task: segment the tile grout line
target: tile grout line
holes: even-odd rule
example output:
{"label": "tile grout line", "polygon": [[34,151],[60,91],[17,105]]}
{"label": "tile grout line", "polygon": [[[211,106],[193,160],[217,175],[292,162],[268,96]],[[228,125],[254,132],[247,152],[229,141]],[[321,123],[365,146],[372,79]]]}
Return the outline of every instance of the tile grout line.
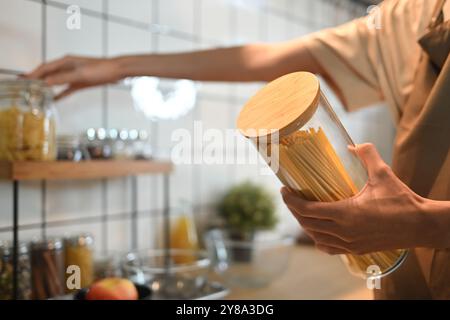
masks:
{"label": "tile grout line", "polygon": [[[228,103],[228,124],[230,128],[235,128],[235,116],[236,94],[236,86],[229,86]],[[231,28],[231,37],[233,44],[238,37],[239,20],[237,15],[238,11],[236,5],[228,4],[230,12],[230,16],[229,16]],[[227,170],[229,173],[228,177],[229,181],[229,186],[235,182],[237,173],[237,164],[231,165],[225,163],[225,166],[227,166]],[[225,144],[224,152],[227,152],[228,148]]]}
{"label": "tile grout line", "polygon": [[[161,206],[157,205],[159,204],[158,198],[162,198],[163,192],[160,192],[163,186],[163,181],[164,177],[160,175],[150,177],[151,181],[151,190],[148,191],[151,192],[150,201],[150,207],[164,207],[163,201],[161,201]],[[150,140],[151,146],[153,154],[157,153],[159,134],[159,124],[155,121],[151,120],[150,135],[151,133]],[[150,16],[153,23],[159,23],[159,0],[152,0],[150,4]],[[159,35],[155,33],[150,33],[150,46],[152,52],[158,52],[160,44],[159,41]],[[149,229],[154,231],[151,225],[149,225]],[[157,237],[154,233],[153,240]],[[158,187],[160,186],[159,182],[161,182],[161,188]],[[161,216],[164,214],[161,210]]]}
{"label": "tile grout line", "polygon": [[[47,219],[48,215],[47,206],[47,198],[48,200],[47,191],[47,184],[45,180],[43,180],[40,185],[41,201],[40,206],[41,204],[41,234],[42,240],[45,240],[47,236]],[[47,5],[45,0],[43,0],[41,6],[41,62],[44,63],[47,61]]]}
{"label": "tile grout line", "polygon": [[[192,187],[192,209],[197,206],[198,203],[201,203],[202,196],[201,193],[201,180],[202,174],[199,167],[195,165],[191,165]],[[195,0],[194,4],[193,19],[193,30],[197,35],[199,39],[202,39],[202,18],[203,18],[202,14],[203,0]],[[201,112],[199,100],[197,97],[197,104],[192,112],[193,124],[196,121],[201,121]],[[200,210],[193,210],[194,219],[197,220],[201,215]],[[202,41],[200,40],[197,45],[202,45]],[[190,151],[194,153],[198,151],[192,150]],[[192,153],[192,157],[196,156]]]}
{"label": "tile grout line", "polygon": [[9,75],[19,75],[23,73],[24,72],[22,69],[22,71],[14,69],[10,69],[0,68],[0,74]]}
{"label": "tile grout line", "polygon": [[[108,230],[109,224],[108,222],[109,218],[108,211],[109,207],[108,204],[108,179],[101,179],[101,209],[102,219],[101,223],[102,243],[102,250],[105,255],[108,251],[108,236],[109,238]],[[109,104],[108,94],[109,90],[108,85],[102,87],[102,101],[101,118],[102,126],[107,129],[108,126]],[[102,26],[101,24],[102,31],[101,35],[102,51],[102,56],[106,58],[108,51],[108,37],[109,33],[108,24],[108,17],[102,20]],[[107,0],[102,0],[102,11],[107,12],[109,11]]]}
{"label": "tile grout line", "polygon": [[[47,221],[47,228],[56,228],[64,226],[72,226],[93,223],[102,223],[103,215],[93,215],[84,217],[58,220],[53,220]],[[150,218],[154,218],[158,219],[162,213],[162,207],[157,209],[143,210],[137,211],[137,218],[143,219],[148,218],[148,214],[150,214]],[[110,221],[122,221],[129,220],[133,213],[129,211],[122,212],[110,213],[109,216]],[[23,231],[28,230],[40,230],[41,226],[41,222],[34,222],[32,223],[20,224],[19,229]],[[0,234],[6,232],[11,232],[13,228],[13,225],[0,226]],[[171,205],[170,209],[175,209],[177,208]]]}

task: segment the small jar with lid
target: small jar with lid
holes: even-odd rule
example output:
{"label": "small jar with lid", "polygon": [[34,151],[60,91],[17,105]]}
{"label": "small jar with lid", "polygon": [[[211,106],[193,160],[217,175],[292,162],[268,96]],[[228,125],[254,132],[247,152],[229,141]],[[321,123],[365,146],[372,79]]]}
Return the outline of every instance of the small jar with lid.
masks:
{"label": "small jar with lid", "polygon": [[84,144],[86,147],[88,152],[91,159],[96,159],[100,160],[111,159],[112,155],[112,141],[113,141],[108,132],[105,128],[89,128],[86,132]]}
{"label": "small jar with lid", "polygon": [[90,156],[85,146],[80,141],[79,136],[75,135],[57,135],[57,160],[72,161],[76,162],[84,160],[90,160]]}
{"label": "small jar with lid", "polygon": [[[68,267],[73,266],[79,267],[80,275],[80,288],[84,288],[89,286],[94,280],[94,272],[93,249],[94,241],[93,236],[87,233],[72,236],[64,239],[65,263],[65,269],[68,270]],[[67,292],[75,291],[75,289],[66,288]],[[70,275],[71,274],[66,274],[66,280]]]}
{"label": "small jar with lid", "polygon": [[65,276],[63,242],[59,239],[55,238],[56,239],[50,239],[32,242],[30,247],[31,253],[32,295],[33,299],[43,300],[63,295],[65,292]]}
{"label": "small jar with lid", "polygon": [[148,132],[145,130],[139,130],[138,133],[138,137],[134,144],[134,148],[133,155],[134,153],[134,158],[138,160],[147,160],[152,159],[152,148],[151,146]]}
{"label": "small jar with lid", "polygon": [[[295,191],[303,198],[313,201],[336,201],[352,197],[362,189],[367,180],[367,173],[359,158],[347,148],[354,144],[322,92],[318,78],[313,74],[305,72],[295,72],[281,77],[269,83],[253,96],[246,104],[239,114],[237,125],[242,134],[251,140],[261,155],[283,184]],[[344,255],[343,259],[352,273],[365,278],[385,276],[399,267],[407,255],[407,250],[399,248],[394,250],[357,255]]]}
{"label": "small jar with lid", "polygon": [[121,129],[117,131],[118,133],[116,140],[114,142],[113,155],[114,159],[121,160],[123,160],[128,159],[129,147],[129,130],[125,129]]}
{"label": "small jar with lid", "polygon": [[55,115],[55,110],[52,103],[53,99],[53,95],[51,90],[44,82],[37,80],[25,80],[8,80],[0,81],[0,160],[12,161],[23,160],[53,160],[56,158]]}
{"label": "small jar with lid", "polygon": [[136,155],[136,145],[138,141],[139,137],[139,131],[136,129],[130,129],[132,130],[128,130],[128,139],[126,140],[125,147],[125,159],[129,160],[134,159],[135,159]]}
{"label": "small jar with lid", "polygon": [[[13,247],[11,242],[7,241],[0,241],[0,300],[9,300],[14,298],[13,285],[13,274],[14,270],[13,253]],[[25,300],[31,299],[31,274],[29,254],[27,243],[19,243],[18,250],[18,272],[17,287],[18,299]]]}

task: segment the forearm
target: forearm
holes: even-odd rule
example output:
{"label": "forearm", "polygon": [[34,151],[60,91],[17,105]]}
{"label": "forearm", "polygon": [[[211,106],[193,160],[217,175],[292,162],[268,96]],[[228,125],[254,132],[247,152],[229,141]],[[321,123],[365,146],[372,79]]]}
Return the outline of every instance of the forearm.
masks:
{"label": "forearm", "polygon": [[423,203],[424,220],[426,225],[422,230],[426,230],[425,238],[431,239],[428,242],[427,247],[440,248],[450,248],[450,201],[437,201],[433,200],[425,199]]}
{"label": "forearm", "polygon": [[261,77],[256,70],[252,67],[251,56],[260,57],[264,55],[264,45],[250,45],[252,46],[225,48],[215,49],[182,53],[162,54],[155,54],[118,57],[119,69],[122,76],[143,76],[147,75],[171,78],[180,78],[209,81],[256,81]]}
{"label": "forearm", "polygon": [[117,64],[120,77],[137,76],[154,76],[170,78],[181,78],[206,81],[269,81],[287,73],[301,70],[320,73],[315,62],[305,48],[298,41],[279,44],[254,44],[238,47],[222,48],[183,53],[138,55],[134,56],[126,56],[115,58]]}

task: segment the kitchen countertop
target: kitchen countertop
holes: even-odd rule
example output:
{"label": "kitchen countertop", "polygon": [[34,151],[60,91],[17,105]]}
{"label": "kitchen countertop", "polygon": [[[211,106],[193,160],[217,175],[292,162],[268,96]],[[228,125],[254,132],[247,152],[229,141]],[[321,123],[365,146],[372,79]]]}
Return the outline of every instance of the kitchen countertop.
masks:
{"label": "kitchen countertop", "polygon": [[352,276],[347,270],[341,259],[337,256],[331,256],[316,250],[313,246],[303,245],[296,245],[294,248],[290,258],[289,264],[284,274],[274,281],[267,287],[256,289],[230,288],[231,292],[226,299],[325,299],[372,299],[372,291],[367,289],[365,280]]}

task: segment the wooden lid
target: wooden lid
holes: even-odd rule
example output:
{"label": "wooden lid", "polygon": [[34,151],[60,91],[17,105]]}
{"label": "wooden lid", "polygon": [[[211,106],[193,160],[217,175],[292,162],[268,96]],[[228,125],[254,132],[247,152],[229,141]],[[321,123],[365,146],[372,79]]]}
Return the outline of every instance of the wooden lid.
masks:
{"label": "wooden lid", "polygon": [[317,109],[319,97],[320,87],[319,80],[314,74],[307,72],[297,72],[285,75],[269,83],[254,95],[245,105],[238,116],[237,127],[243,135],[249,138],[253,138],[262,137],[275,132],[279,132],[280,136],[288,134],[300,128],[310,119]]}

